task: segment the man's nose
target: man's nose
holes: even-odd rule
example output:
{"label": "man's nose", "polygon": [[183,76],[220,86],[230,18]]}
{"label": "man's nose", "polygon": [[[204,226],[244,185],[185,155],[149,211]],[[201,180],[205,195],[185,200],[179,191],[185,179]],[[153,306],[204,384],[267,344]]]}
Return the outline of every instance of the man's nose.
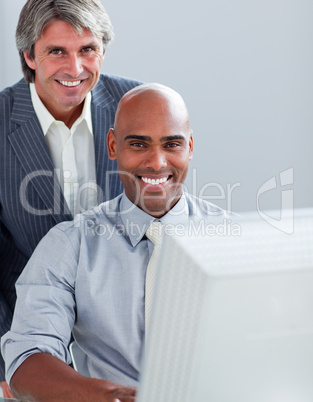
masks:
{"label": "man's nose", "polygon": [[72,54],[68,56],[67,60],[67,64],[66,68],[64,72],[68,74],[73,78],[75,78],[79,76],[84,70],[82,64],[81,58],[79,55],[75,54]]}
{"label": "man's nose", "polygon": [[149,152],[145,161],[145,167],[147,167],[151,168],[156,171],[158,171],[167,166],[167,161],[166,154],[163,150],[151,149],[151,151]]}

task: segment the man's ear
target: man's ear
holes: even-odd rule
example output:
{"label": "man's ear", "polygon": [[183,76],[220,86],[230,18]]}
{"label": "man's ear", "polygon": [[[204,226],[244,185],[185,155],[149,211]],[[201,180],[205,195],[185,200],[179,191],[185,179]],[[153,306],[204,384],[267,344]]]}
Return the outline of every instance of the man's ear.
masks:
{"label": "man's ear", "polygon": [[193,156],[193,132],[194,131],[190,130],[189,148],[189,160],[192,160]]}
{"label": "man's ear", "polygon": [[107,146],[109,159],[114,160],[118,159],[117,158],[116,143],[116,138],[113,127],[111,128],[108,133],[107,138]]}
{"label": "man's ear", "polygon": [[24,57],[27,64],[29,68],[34,69],[32,70],[36,70],[36,65],[35,60],[29,57],[29,53],[26,49],[24,52],[23,50]]}

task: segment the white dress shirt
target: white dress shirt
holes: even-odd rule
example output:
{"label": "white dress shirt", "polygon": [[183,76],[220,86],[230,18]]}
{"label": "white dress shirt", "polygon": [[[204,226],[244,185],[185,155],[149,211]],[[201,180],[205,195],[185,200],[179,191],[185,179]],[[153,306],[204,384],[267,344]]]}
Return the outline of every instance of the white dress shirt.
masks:
{"label": "white dress shirt", "polygon": [[66,126],[63,121],[57,121],[50,113],[44,105],[36,92],[34,83],[30,84],[31,97],[33,105],[43,131],[55,168],[55,172],[62,187],[67,204],[73,216],[78,213],[91,208],[97,205],[97,192],[94,142],[93,133],[91,111],[91,93],[87,94],[81,116],[76,120],[71,129]]}

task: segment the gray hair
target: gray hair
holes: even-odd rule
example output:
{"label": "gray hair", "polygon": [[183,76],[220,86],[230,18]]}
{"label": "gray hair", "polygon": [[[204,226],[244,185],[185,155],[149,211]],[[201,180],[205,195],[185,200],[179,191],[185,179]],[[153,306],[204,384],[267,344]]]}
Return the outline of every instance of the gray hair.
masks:
{"label": "gray hair", "polygon": [[100,0],[28,0],[21,11],[16,31],[16,43],[19,53],[24,77],[27,82],[34,82],[35,75],[35,71],[29,68],[25,60],[23,52],[28,50],[29,58],[34,59],[34,52],[35,44],[41,36],[43,31],[50,23],[60,20],[69,23],[81,35],[84,28],[89,29],[95,37],[101,37],[103,41],[104,51],[113,37],[113,28],[109,17]]}

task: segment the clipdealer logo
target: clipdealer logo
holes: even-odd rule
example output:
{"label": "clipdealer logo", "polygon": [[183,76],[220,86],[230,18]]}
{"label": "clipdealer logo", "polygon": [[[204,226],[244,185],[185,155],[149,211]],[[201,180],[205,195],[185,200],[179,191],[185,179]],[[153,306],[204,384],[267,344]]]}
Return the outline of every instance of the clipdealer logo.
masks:
{"label": "clipdealer logo", "polygon": [[[294,190],[290,186],[294,184],[294,168],[289,168],[279,174],[279,180],[278,182],[275,176],[266,181],[259,189],[257,193],[257,210],[262,219],[269,224],[275,228],[287,234],[292,234],[294,231]],[[277,219],[269,215],[269,213],[261,210],[260,205],[260,199],[264,194],[270,191],[280,191],[281,195],[280,217],[281,218]]]}

